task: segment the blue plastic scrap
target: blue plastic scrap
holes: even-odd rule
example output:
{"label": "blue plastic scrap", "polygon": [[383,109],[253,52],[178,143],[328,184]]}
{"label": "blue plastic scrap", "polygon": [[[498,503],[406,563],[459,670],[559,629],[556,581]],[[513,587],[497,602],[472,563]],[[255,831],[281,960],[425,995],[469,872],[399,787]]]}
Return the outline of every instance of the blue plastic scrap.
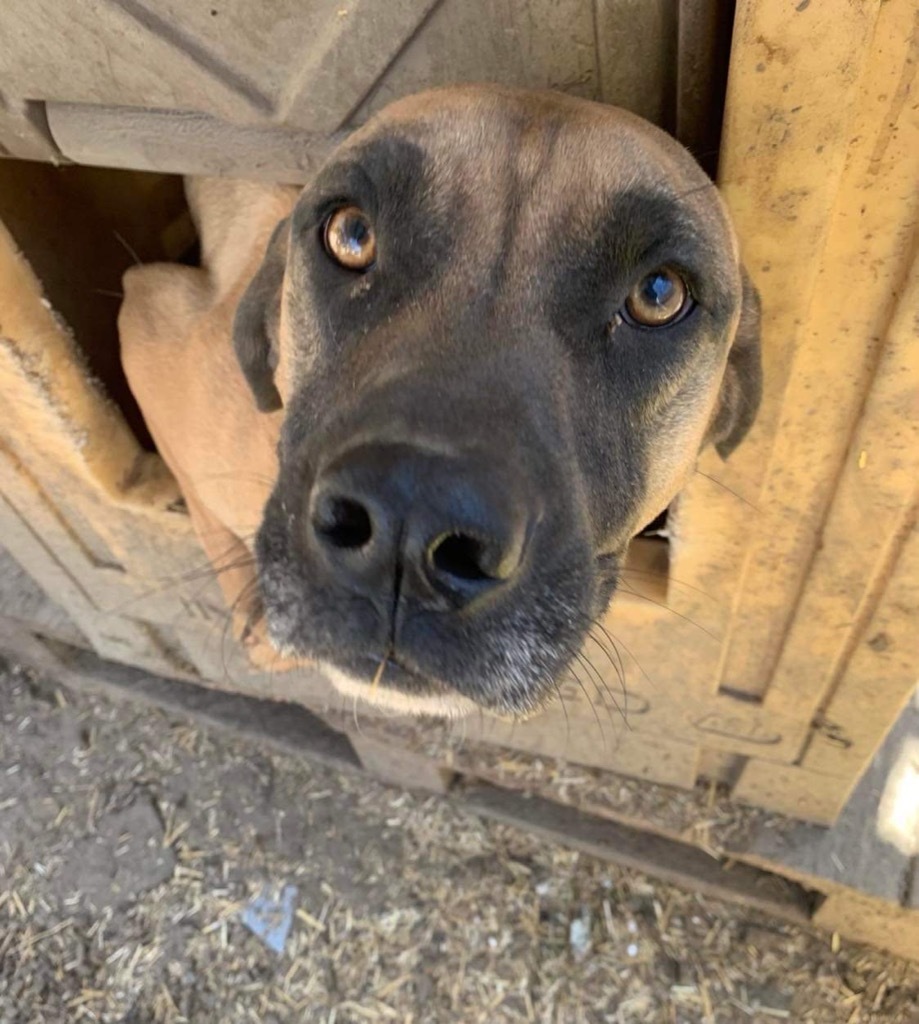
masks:
{"label": "blue plastic scrap", "polygon": [[275,896],[276,891],[267,886],[261,894],[253,898],[242,911],[240,916],[241,922],[270,949],[277,954],[282,954],[293,923],[294,911],[298,890],[296,886],[289,885],[284,887],[279,898]]}

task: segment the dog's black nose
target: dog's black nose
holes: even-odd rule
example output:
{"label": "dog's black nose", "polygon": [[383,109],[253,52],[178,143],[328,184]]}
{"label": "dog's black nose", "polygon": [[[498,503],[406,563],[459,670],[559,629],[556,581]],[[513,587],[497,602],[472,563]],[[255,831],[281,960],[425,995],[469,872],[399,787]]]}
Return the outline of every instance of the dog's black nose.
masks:
{"label": "dog's black nose", "polygon": [[514,578],[522,566],[529,529],[528,504],[513,480],[473,460],[416,449],[408,445],[369,444],[350,449],[334,459],[318,477],[310,498],[308,525],[310,542],[346,586],[375,599],[391,599],[397,577],[400,591],[425,605],[462,607]]}

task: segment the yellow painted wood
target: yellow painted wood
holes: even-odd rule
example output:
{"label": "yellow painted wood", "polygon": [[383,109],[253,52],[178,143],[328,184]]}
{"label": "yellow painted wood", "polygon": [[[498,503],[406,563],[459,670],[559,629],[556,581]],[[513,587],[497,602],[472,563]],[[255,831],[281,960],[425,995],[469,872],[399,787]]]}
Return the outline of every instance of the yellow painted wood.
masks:
{"label": "yellow painted wood", "polygon": [[919,528],[916,521],[917,505],[912,505],[905,541],[881,599],[860,632],[859,641],[819,713],[826,727],[815,733],[801,761],[803,768],[820,772],[833,772],[854,780],[879,746],[896,716],[912,696],[919,684],[917,673],[917,649],[919,645]]}
{"label": "yellow painted wood", "polygon": [[913,21],[909,4],[850,5],[844,10],[813,4],[794,12],[783,2],[747,4],[740,10],[735,35],[736,55],[725,126],[723,184],[753,275],[764,296],[767,392],[758,427],[742,458],[765,468],[757,504],[762,512],[745,556],[722,673],[722,684],[753,694],[763,694],[772,672],[845,450],[849,425],[858,409],[874,357],[872,338],[882,332],[888,302],[882,278],[897,274],[889,231],[861,240],[861,209],[877,190],[877,181],[864,181],[863,160],[876,146],[865,117],[866,89],[880,67],[900,69],[905,55],[888,52]]}
{"label": "yellow painted wood", "polygon": [[[908,619],[919,620],[919,565],[909,535],[915,529],[916,505],[919,500],[919,327],[915,321],[919,304],[919,260],[914,261],[909,280],[899,290],[890,327],[881,340],[883,346],[867,400],[848,447],[845,463],[795,617],[765,700],[766,707],[797,716],[813,716],[820,706],[836,700],[831,694],[840,677],[849,671],[852,647],[878,626],[865,625],[868,617],[894,615],[898,606]],[[899,668],[900,689],[908,689],[919,677],[916,661],[919,642],[901,652],[906,659]],[[863,682],[866,692],[874,692],[874,719],[891,716],[872,669]],[[857,744],[848,749],[848,758],[864,761],[869,752]]]}
{"label": "yellow painted wood", "polygon": [[814,912],[812,920],[816,926],[832,933],[843,935],[850,940],[863,942],[878,947],[905,958],[915,960],[919,946],[919,912],[913,909],[903,909],[885,901],[867,898],[852,891],[830,893],[826,899]]}

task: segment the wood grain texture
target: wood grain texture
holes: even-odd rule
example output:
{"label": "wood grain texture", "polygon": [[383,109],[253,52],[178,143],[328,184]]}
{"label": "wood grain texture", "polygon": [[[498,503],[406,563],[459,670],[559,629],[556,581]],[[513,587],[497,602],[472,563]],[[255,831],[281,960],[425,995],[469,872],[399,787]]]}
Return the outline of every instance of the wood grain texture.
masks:
{"label": "wood grain texture", "polygon": [[[57,603],[51,600],[36,582],[4,548],[0,547],[0,616],[19,623],[23,629],[31,629],[42,635],[51,637],[74,646],[86,646],[88,642],[66,611]],[[0,524],[5,523],[4,508],[0,504]]]}
{"label": "wood grain texture", "polygon": [[[838,793],[845,805],[831,829],[803,823],[778,828],[760,827],[740,853],[746,861],[760,865],[781,863],[785,872],[803,884],[827,892],[843,888],[898,905],[909,890],[913,866],[911,860],[878,834],[878,819],[880,802],[889,773],[897,761],[903,741],[919,733],[919,711],[913,710],[908,715],[902,715],[849,799],[846,787],[830,785],[830,794]],[[743,777],[736,793],[740,798],[750,792],[753,802],[758,802],[759,793],[752,789],[750,779]],[[764,784],[776,777],[775,766],[764,766],[760,776]],[[813,770],[806,770],[810,785],[819,788],[819,776]],[[801,791],[800,785],[787,787],[789,802]],[[780,806],[781,795],[775,794],[774,805]],[[790,806],[789,813],[796,817],[796,809]]]}
{"label": "wood grain texture", "polygon": [[[746,552],[722,672],[722,685],[762,696],[778,659],[848,453],[853,421],[857,421],[896,308],[897,294],[910,265],[919,205],[919,126],[914,111],[898,99],[915,75],[919,25],[913,4],[895,2],[849,6],[844,15],[813,3],[790,15],[781,3],[740,4],[735,37],[735,71],[729,91],[722,184],[762,294],[765,311],[767,395],[755,436],[743,460],[761,456],[764,470],[758,502],[764,517]],[[853,582],[850,595],[856,601],[865,580]],[[839,630],[840,618],[832,622],[810,628]],[[904,367],[903,387],[912,371]],[[875,513],[883,517],[883,498]]]}

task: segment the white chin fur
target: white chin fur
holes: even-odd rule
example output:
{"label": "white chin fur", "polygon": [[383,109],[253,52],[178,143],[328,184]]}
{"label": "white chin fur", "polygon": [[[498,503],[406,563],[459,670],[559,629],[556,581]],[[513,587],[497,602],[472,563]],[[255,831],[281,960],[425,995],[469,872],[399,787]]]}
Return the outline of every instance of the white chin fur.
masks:
{"label": "white chin fur", "polygon": [[373,707],[397,713],[420,716],[424,715],[451,718],[464,717],[478,710],[477,704],[459,694],[414,696],[392,690],[383,685],[374,688],[368,683],[353,678],[327,662],[319,662],[320,668],[338,691],[349,698],[358,699]]}

